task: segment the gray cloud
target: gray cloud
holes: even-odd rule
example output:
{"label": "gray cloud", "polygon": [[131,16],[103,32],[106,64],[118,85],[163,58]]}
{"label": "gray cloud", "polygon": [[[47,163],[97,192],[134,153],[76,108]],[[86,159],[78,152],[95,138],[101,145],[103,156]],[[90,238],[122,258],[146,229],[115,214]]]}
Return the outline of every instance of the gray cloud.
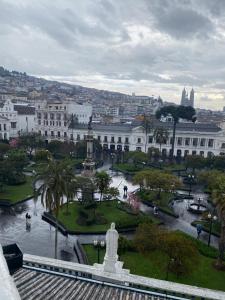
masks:
{"label": "gray cloud", "polygon": [[[225,1],[221,0],[130,0],[85,0],[81,1],[59,0],[52,1],[48,0],[0,0],[0,39],[2,47],[0,49],[0,64],[10,69],[16,69],[36,75],[55,77],[76,83],[126,92],[130,93],[134,91],[143,94],[161,94],[165,100],[179,101],[181,89],[185,86],[194,87],[202,94],[210,93],[209,107],[218,107],[217,100],[213,95],[223,94],[225,71],[224,65],[225,57],[224,49],[225,45]],[[200,97],[198,103],[204,105]]]}

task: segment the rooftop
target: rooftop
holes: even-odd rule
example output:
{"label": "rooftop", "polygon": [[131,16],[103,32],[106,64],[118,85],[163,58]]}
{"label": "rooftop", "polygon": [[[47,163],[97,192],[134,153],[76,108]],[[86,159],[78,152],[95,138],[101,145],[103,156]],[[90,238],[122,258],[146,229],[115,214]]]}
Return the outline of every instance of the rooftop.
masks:
{"label": "rooftop", "polygon": [[14,106],[14,110],[16,110],[17,111],[19,115],[35,115],[35,107],[32,106],[22,105],[15,104]]}
{"label": "rooftop", "polygon": [[[124,123],[114,123],[110,124],[100,123],[92,123],[92,127],[94,131],[107,131],[130,132],[136,127],[138,127],[142,125],[142,121],[134,121],[130,124]],[[221,127],[220,129],[216,124],[196,123],[190,123],[186,122],[186,123],[181,122],[177,124],[177,130],[182,131],[187,131],[208,132],[217,132],[221,131]],[[160,122],[156,119],[153,123],[154,128],[155,127],[164,127],[170,130],[172,130],[173,126],[173,122]],[[82,129],[87,130],[87,124],[80,124],[76,123],[78,124],[74,124],[73,128],[76,129]],[[72,128],[71,124],[69,128]]]}

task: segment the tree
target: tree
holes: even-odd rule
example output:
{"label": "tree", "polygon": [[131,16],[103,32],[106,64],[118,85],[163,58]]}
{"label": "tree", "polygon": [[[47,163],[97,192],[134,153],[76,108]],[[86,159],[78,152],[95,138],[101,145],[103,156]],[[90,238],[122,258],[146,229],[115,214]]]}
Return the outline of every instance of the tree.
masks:
{"label": "tree", "polygon": [[12,149],[14,150],[9,150],[7,153],[7,162],[11,163],[12,167],[13,167],[17,170],[15,171],[22,172],[23,170],[23,169],[27,163],[28,160],[27,157],[26,153],[23,150],[19,149]]}
{"label": "tree", "polygon": [[35,149],[44,147],[44,141],[42,136],[40,135],[42,134],[31,132],[33,133],[25,133],[20,135],[18,140],[18,144],[19,146],[24,148],[29,154],[30,158],[32,153]]}
{"label": "tree", "polygon": [[162,127],[159,127],[155,128],[153,135],[156,141],[156,143],[159,143],[160,147],[160,155],[161,153],[161,148],[162,144],[167,142],[169,135],[169,134],[168,130]]}
{"label": "tree", "polygon": [[219,248],[219,253],[218,258],[216,262],[216,267],[221,268],[219,269],[224,269],[224,265],[223,263],[224,259],[225,245],[225,175],[223,172],[219,171],[209,171],[207,172],[202,172],[199,177],[202,183],[204,183],[208,188],[212,195],[212,200],[216,208],[217,213],[221,224],[221,230],[219,242],[218,244]]}
{"label": "tree", "polygon": [[164,230],[157,225],[155,224],[148,223],[144,223],[139,225],[136,231],[134,238],[134,245],[137,250],[141,253],[145,255],[149,253],[149,251],[152,251],[160,248],[165,235],[165,230]]}
{"label": "tree", "polygon": [[147,170],[143,171],[137,172],[133,179],[134,183],[146,188],[157,192],[157,198],[160,199],[161,197],[161,193],[162,191],[167,192],[173,192],[181,186],[181,183],[178,177],[169,173],[163,172],[159,170]]}
{"label": "tree", "polygon": [[55,225],[55,258],[57,258],[58,231],[58,220],[59,210],[63,202],[63,197],[66,193],[66,182],[64,176],[66,167],[64,162],[57,162],[53,160],[49,162],[47,167],[42,174],[38,177],[42,182],[41,186],[38,188],[37,192],[41,194],[41,202],[43,206],[47,208],[50,212],[54,214],[56,222]]}
{"label": "tree", "polygon": [[0,143],[0,158],[4,158],[3,157],[10,149],[10,145],[5,143]]}
{"label": "tree", "polygon": [[203,157],[199,155],[188,155],[185,160],[186,169],[187,168],[191,168],[194,173],[196,169],[201,169],[205,167],[206,163],[206,159]]}
{"label": "tree", "polygon": [[95,177],[95,183],[100,192],[100,202],[101,202],[104,191],[106,191],[109,187],[111,180],[111,176],[110,178],[109,174],[104,171],[100,171],[102,172],[96,172]]}
{"label": "tree", "polygon": [[167,274],[168,276],[168,271],[170,271],[174,273],[178,276],[187,274],[191,272],[194,268],[198,262],[199,253],[198,252],[195,246],[192,241],[183,236],[182,235],[175,232],[168,232],[164,237],[164,238],[161,249],[168,257],[168,261],[166,269],[167,269]]}
{"label": "tree", "polygon": [[193,107],[189,106],[188,107],[180,105],[181,106],[168,105],[170,106],[167,106],[163,107],[156,112],[156,118],[160,120],[163,115],[164,117],[171,116],[173,119],[173,127],[172,146],[170,155],[172,159],[174,156],[174,150],[176,131],[176,127],[180,119],[184,119],[186,120],[195,122],[196,121],[195,110]]}
{"label": "tree", "polygon": [[150,133],[152,131],[153,127],[153,123],[152,119],[148,116],[144,115],[143,118],[142,125],[144,129],[145,135],[145,154],[147,151],[147,141],[148,143],[147,139],[148,133]]}
{"label": "tree", "polygon": [[78,183],[73,170],[72,166],[65,161],[65,168],[63,168],[63,175],[65,182],[65,195],[67,200],[66,203],[66,214],[69,215],[69,202],[74,199],[74,198],[77,193]]}

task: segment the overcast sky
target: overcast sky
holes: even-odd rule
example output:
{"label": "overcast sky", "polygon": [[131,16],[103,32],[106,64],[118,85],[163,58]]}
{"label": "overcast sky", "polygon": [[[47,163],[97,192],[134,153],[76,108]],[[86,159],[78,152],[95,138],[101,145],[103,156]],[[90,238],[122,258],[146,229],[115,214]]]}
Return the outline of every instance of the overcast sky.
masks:
{"label": "overcast sky", "polygon": [[194,87],[196,94],[196,107],[220,109],[225,105],[225,0],[31,0],[0,0],[0,64],[11,70],[25,71],[30,74],[77,84],[85,86],[137,94],[160,96],[165,100],[179,103],[182,89],[185,85],[189,90]]}

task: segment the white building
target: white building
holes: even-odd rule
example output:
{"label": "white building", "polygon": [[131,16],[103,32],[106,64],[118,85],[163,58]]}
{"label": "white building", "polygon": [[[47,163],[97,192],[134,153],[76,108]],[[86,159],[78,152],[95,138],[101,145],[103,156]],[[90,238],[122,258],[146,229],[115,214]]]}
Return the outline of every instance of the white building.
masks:
{"label": "white building", "polygon": [[[175,156],[200,155],[205,157],[215,155],[225,155],[225,131],[214,124],[188,123],[180,123],[177,125],[174,154]],[[153,132],[151,132],[146,135],[145,131],[140,122],[137,121],[130,124],[105,124],[93,123],[94,138],[98,140],[104,149],[128,151],[140,151],[147,152],[149,148],[153,147],[160,148],[160,146],[153,137]],[[75,143],[80,140],[84,139],[87,132],[87,125],[85,124],[74,123],[72,127],[71,122],[68,129],[68,123],[64,130],[64,135],[55,135],[55,132],[51,132],[49,128],[45,125],[40,131],[46,138],[46,140],[50,141],[56,138],[60,140],[73,140]],[[156,127],[162,126],[168,129],[170,135],[168,141],[164,144],[160,145],[163,155],[169,155],[171,147],[172,137],[172,122],[162,122],[156,121],[154,125]]]}
{"label": "white building", "polygon": [[7,99],[0,102],[0,115],[1,119],[0,122],[1,126],[0,130],[2,138],[5,139],[9,139],[13,137],[17,137],[21,132],[30,132],[34,131],[35,119],[35,107],[31,106],[27,104],[14,104],[12,100],[11,99]]}
{"label": "white building", "polygon": [[39,101],[36,105],[36,131],[41,133],[42,135],[46,137],[46,140],[52,139],[67,140],[69,137],[69,126],[71,122],[83,124],[87,124],[92,113],[92,106],[89,104],[83,104],[83,105],[75,103],[69,102],[63,102],[59,100],[52,101]]}

